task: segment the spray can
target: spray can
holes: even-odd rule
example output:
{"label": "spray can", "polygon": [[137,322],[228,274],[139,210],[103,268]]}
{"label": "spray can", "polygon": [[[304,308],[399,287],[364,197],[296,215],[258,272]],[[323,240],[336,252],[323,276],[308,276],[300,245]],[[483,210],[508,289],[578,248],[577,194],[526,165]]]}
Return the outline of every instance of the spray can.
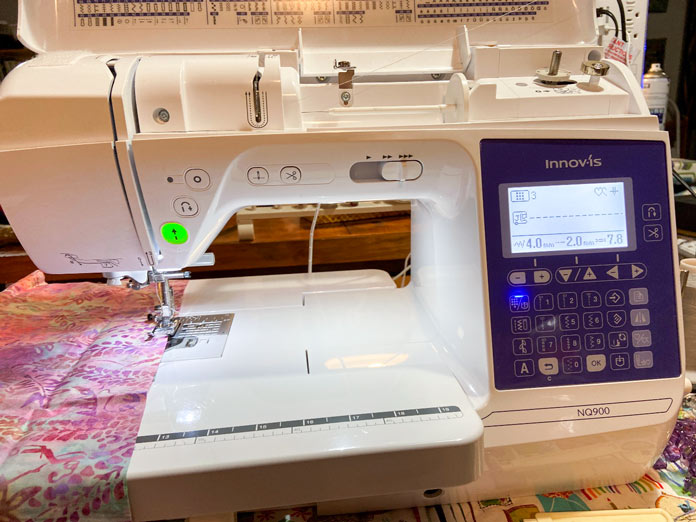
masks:
{"label": "spray can", "polygon": [[647,103],[650,113],[657,116],[661,130],[664,130],[664,126],[669,96],[670,80],[659,63],[652,63],[649,70],[643,77],[643,93]]}

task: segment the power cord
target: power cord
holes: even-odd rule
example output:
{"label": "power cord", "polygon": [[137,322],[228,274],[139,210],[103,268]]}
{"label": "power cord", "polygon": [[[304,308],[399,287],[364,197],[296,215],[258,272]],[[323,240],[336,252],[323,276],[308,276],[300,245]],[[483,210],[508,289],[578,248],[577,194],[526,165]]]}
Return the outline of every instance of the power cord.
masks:
{"label": "power cord", "polygon": [[629,42],[627,35],[626,26],[626,18],[623,0],[617,0],[620,15],[621,27],[621,37],[625,42]]}
{"label": "power cord", "polygon": [[696,198],[696,192],[673,167],[672,172],[672,174],[675,179],[695,198]]}
{"label": "power cord", "polygon": [[605,8],[597,8],[596,12],[597,17],[604,15],[608,16],[612,20],[614,25],[615,37],[619,38],[619,23],[614,14],[609,10]]}

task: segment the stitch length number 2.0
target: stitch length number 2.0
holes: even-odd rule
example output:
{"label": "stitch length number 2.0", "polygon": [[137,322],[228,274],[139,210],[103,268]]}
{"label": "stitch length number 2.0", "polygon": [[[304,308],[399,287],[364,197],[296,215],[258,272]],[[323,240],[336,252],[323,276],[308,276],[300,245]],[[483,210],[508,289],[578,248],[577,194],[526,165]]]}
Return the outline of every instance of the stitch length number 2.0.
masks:
{"label": "stitch length number 2.0", "polygon": [[587,407],[585,408],[581,408],[577,409],[577,413],[578,417],[593,417],[608,416],[610,413],[610,407]]}

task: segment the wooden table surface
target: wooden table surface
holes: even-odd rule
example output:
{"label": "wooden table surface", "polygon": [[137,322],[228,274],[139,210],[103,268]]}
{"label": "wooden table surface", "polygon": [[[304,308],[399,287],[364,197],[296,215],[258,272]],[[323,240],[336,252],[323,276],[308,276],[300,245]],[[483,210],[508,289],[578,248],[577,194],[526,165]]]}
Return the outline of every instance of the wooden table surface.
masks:
{"label": "wooden table surface", "polygon": [[[303,218],[262,219],[255,222],[255,239],[251,241],[239,241],[234,217],[208,249],[216,255],[215,266],[192,268],[193,277],[223,277],[227,276],[298,272],[306,269],[308,258],[308,245],[310,220]],[[380,268],[395,274],[403,268],[404,261],[410,250],[410,217],[403,216],[316,225],[313,263],[316,271],[368,268]],[[36,269],[20,245],[8,245],[0,249],[0,284],[12,283]],[[47,275],[48,281],[102,280],[101,273],[72,275]]]}

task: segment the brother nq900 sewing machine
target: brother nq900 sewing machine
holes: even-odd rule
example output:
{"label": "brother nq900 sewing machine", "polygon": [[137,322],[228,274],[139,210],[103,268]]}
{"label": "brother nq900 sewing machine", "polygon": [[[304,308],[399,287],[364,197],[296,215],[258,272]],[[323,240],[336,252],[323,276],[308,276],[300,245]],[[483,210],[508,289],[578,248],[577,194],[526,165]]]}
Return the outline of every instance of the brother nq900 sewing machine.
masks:
{"label": "brother nq900 sewing machine", "polygon": [[[163,302],[156,315],[162,332],[178,328],[151,389],[127,480],[134,517],[145,520],[314,503],[322,513],[419,505],[625,482],[640,477],[661,451],[676,418],[684,388],[683,348],[667,138],[651,115],[627,66],[602,58],[595,41],[594,1],[477,2],[465,0],[212,1],[24,0],[20,2],[20,36],[39,56],[12,72],[0,88],[1,205],[32,260],[45,272],[77,274],[102,270],[112,283],[128,278],[134,286],[157,283]],[[412,201],[412,283],[401,289],[378,270],[190,281],[179,309],[173,310],[167,282],[200,260],[228,218],[248,205],[322,203],[391,199]]]}

